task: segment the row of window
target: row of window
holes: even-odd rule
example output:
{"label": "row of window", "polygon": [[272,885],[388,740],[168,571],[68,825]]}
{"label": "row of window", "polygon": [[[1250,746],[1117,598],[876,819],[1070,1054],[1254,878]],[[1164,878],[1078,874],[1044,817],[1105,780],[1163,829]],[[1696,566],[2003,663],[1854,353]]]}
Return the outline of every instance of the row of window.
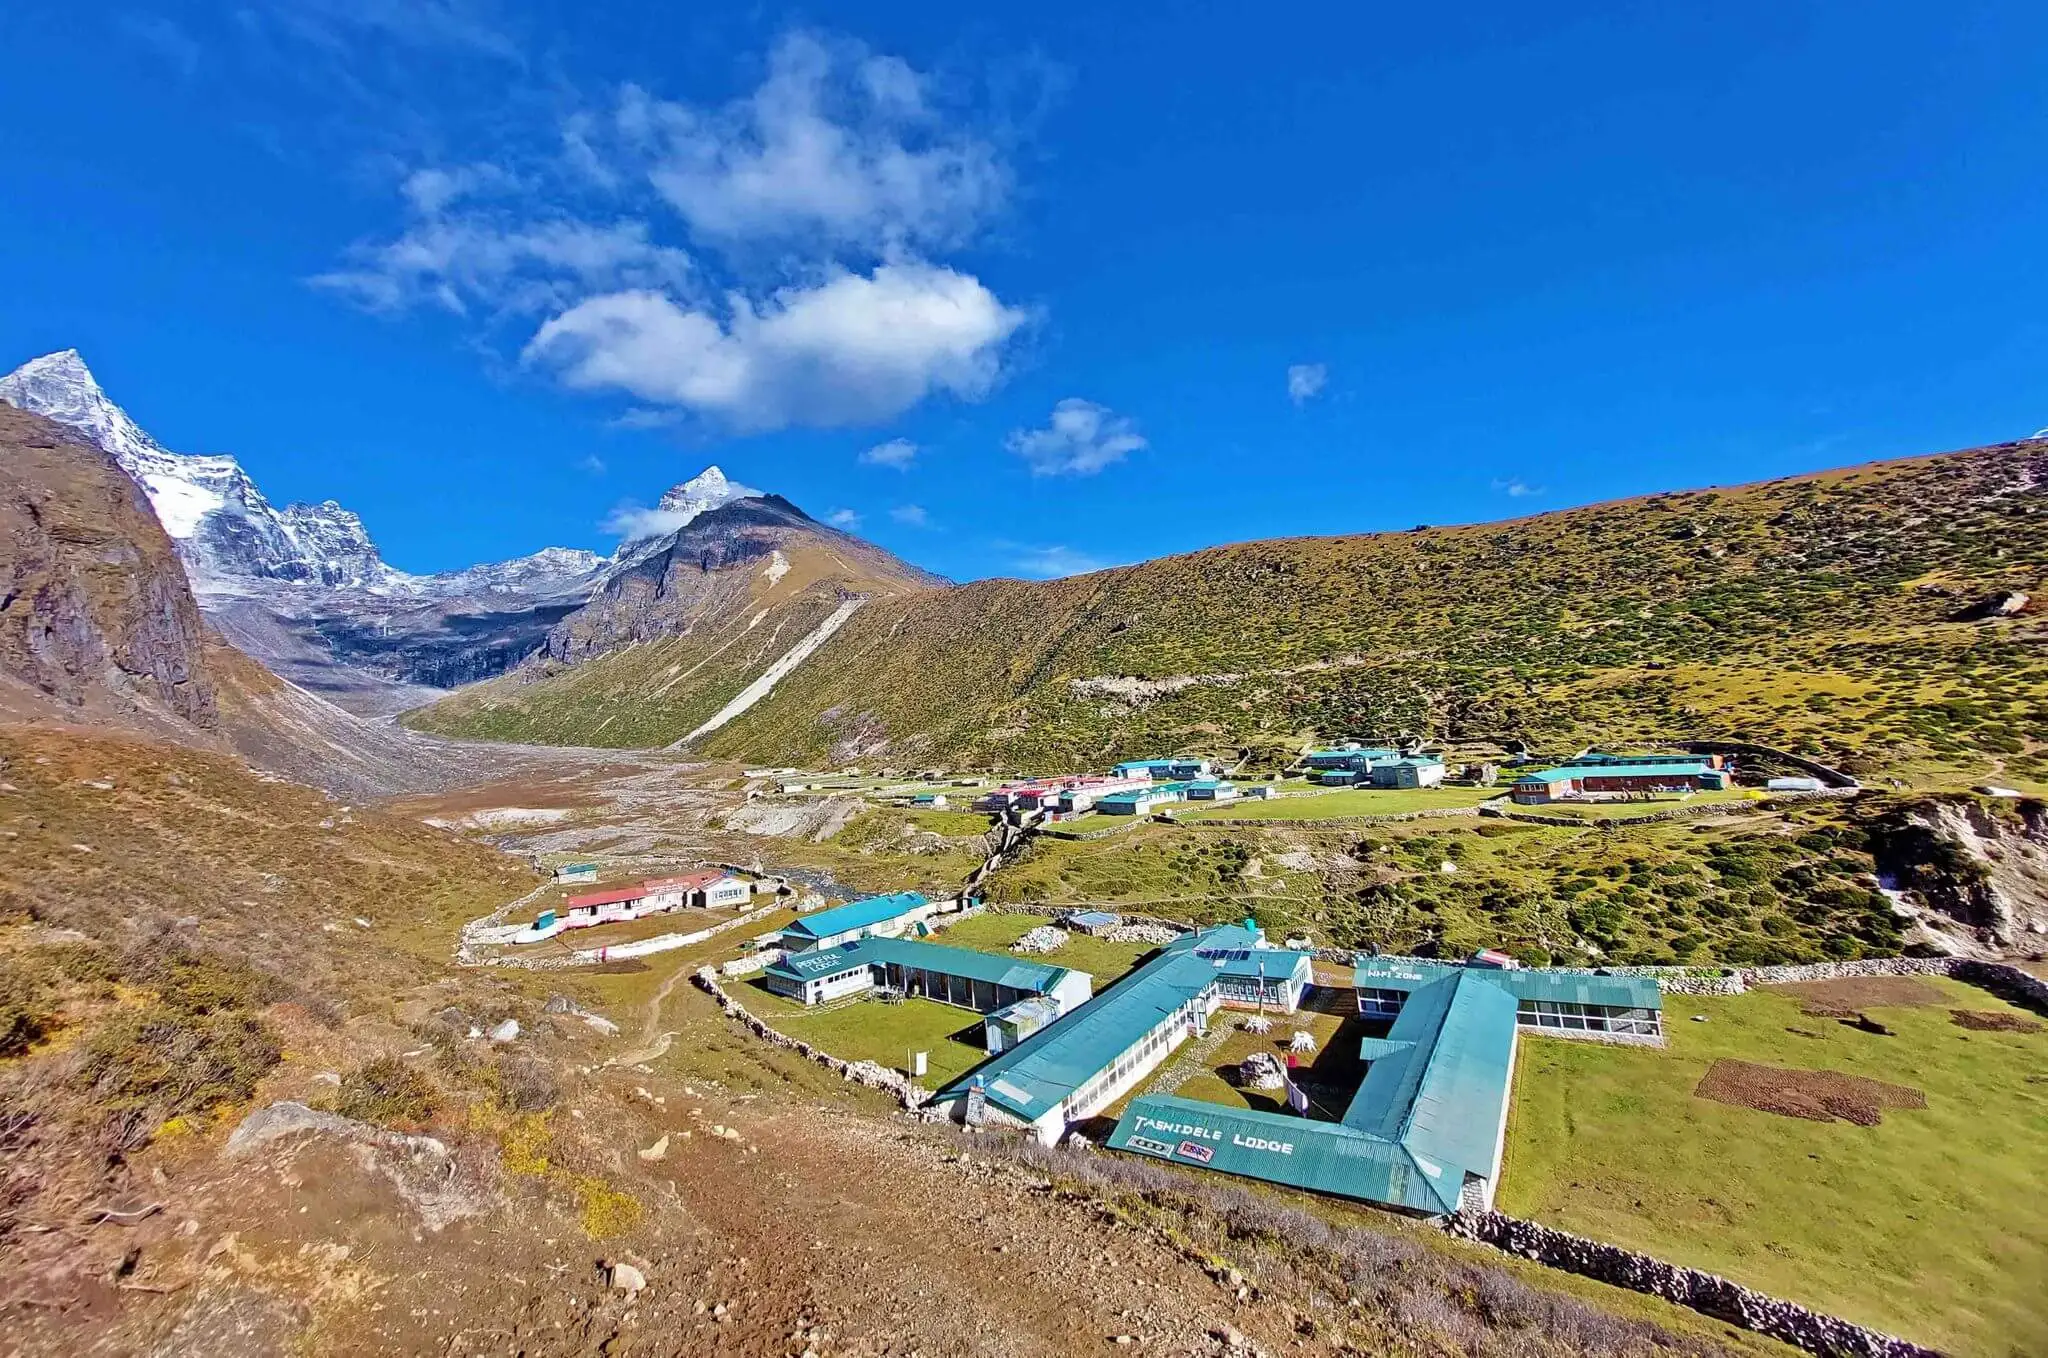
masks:
{"label": "row of window", "polygon": [[1518,1004],[1518,1022],[1521,1026],[1561,1030],[1607,1032],[1655,1036],[1661,1034],[1661,1016],[1658,1010],[1642,1008],[1615,1008],[1558,1001],[1546,1001],[1523,999]]}
{"label": "row of window", "polygon": [[1144,1039],[1121,1055],[1112,1065],[1094,1077],[1066,1101],[1067,1114],[1071,1117],[1073,1110],[1086,1108],[1103,1092],[1147,1065],[1159,1053],[1172,1045],[1185,1023],[1185,1016],[1177,1013],[1173,1018],[1153,1029]]}

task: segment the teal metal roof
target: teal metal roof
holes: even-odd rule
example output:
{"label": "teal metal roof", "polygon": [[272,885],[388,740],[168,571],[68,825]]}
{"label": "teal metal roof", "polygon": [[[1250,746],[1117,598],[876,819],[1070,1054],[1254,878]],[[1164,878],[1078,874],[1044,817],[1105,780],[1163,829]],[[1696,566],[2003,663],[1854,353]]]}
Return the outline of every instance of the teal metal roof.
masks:
{"label": "teal metal roof", "polygon": [[1610,764],[1570,765],[1533,772],[1517,778],[1518,783],[1549,783],[1598,777],[1667,777],[1685,779],[1696,779],[1708,775],[1722,776],[1723,771],[1709,768],[1702,763],[1675,762],[1651,764]]}
{"label": "teal metal roof", "polygon": [[1170,781],[1166,782],[1156,782],[1144,788],[1127,790],[1110,794],[1099,799],[1098,804],[1109,803],[1127,804],[1142,800],[1153,800],[1173,797],[1187,790],[1193,784],[1188,781]]}
{"label": "teal metal roof", "polygon": [[979,1080],[989,1101],[1028,1121],[1035,1121],[1081,1088],[1148,1033],[1215,981],[1219,970],[1217,963],[1196,953],[1198,948],[1249,947],[1254,935],[1235,924],[1181,937],[1145,964],[1059,1020],[940,1090],[935,1098],[944,1100],[964,1095],[971,1082]]}
{"label": "teal metal roof", "polygon": [[906,939],[866,939],[861,944],[876,961],[947,974],[1038,993],[1051,991],[1068,972],[1067,968],[974,950]]}
{"label": "teal metal roof", "polygon": [[1514,998],[1473,971],[1442,979],[1412,994],[1389,1030],[1388,1039],[1415,1044],[1370,1065],[1364,1082],[1342,1120],[1345,1124],[1401,1143],[1424,1169],[1432,1165],[1456,1168],[1459,1183],[1467,1170],[1489,1177],[1495,1172],[1493,1158],[1509,1096],[1517,1006]]}
{"label": "teal metal roof", "polygon": [[1714,770],[1697,763],[1672,762],[1668,763],[1582,766],[1567,770],[1569,776],[1576,778],[1611,777],[1664,777],[1697,779],[1705,774],[1719,774],[1721,770]]}
{"label": "teal metal roof", "polygon": [[800,982],[838,974],[860,967],[893,963],[1041,994],[1054,988],[1067,973],[1065,968],[972,950],[910,940],[868,938],[821,950],[790,954],[765,969],[770,973]]}
{"label": "teal metal roof", "polygon": [[1463,1181],[1462,1172],[1440,1165],[1431,1176],[1403,1146],[1343,1126],[1287,1115],[1238,1109],[1170,1096],[1146,1096],[1133,1100],[1109,1139],[1108,1146],[1174,1162],[1352,1198],[1390,1204],[1434,1214],[1454,1210]]}
{"label": "teal metal roof", "polygon": [[823,938],[892,919],[927,903],[927,898],[916,891],[863,899],[797,919],[782,932],[815,938]]}
{"label": "teal metal roof", "polygon": [[1544,969],[1512,969],[1487,973],[1486,979],[1520,999],[1556,1001],[1620,1008],[1662,1009],[1662,992],[1654,980],[1644,977],[1599,975],[1595,973]]}
{"label": "teal metal roof", "polygon": [[1604,975],[1589,971],[1524,968],[1466,968],[1458,964],[1403,958],[1372,958],[1355,965],[1354,982],[1356,987],[1412,992],[1450,975],[1469,973],[1518,997],[1622,1008],[1661,1009],[1661,991],[1653,980],[1642,977]]}
{"label": "teal metal roof", "polygon": [[1430,983],[1458,969],[1454,964],[1405,958],[1371,958],[1355,965],[1354,986],[1365,988],[1412,991]]}
{"label": "teal metal roof", "polygon": [[1370,1064],[1358,1091],[1337,1124],[1172,1098],[1144,1097],[1133,1100],[1108,1141],[1109,1147],[1313,1190],[1432,1213],[1455,1211],[1467,1174],[1492,1179],[1511,1086],[1519,996],[1623,1007],[1659,1008],[1662,1000],[1653,981],[1588,973],[1466,967],[1438,962],[1374,958],[1355,968],[1358,985],[1410,992],[1386,1037],[1362,1039],[1359,1055]]}
{"label": "teal metal roof", "polygon": [[871,965],[862,945],[866,939],[833,947],[786,955],[766,968],[766,973],[801,982],[837,975]]}
{"label": "teal metal roof", "polygon": [[1197,955],[1220,965],[1220,974],[1233,978],[1256,979],[1262,975],[1269,980],[1281,980],[1292,976],[1305,965],[1312,962],[1312,955],[1306,952],[1246,946],[1209,946],[1197,949]]}

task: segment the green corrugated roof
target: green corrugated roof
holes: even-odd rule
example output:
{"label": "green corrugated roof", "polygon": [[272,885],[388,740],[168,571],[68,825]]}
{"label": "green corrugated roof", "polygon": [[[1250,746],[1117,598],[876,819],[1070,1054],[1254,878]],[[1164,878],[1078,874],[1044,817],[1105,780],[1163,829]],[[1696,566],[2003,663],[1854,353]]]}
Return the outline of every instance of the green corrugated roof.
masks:
{"label": "green corrugated roof", "polygon": [[1241,926],[1224,926],[1179,938],[1160,954],[1049,1027],[1043,1029],[939,1091],[938,1100],[962,1096],[973,1080],[980,1080],[990,1101],[1025,1120],[1036,1120],[1088,1082],[1151,1030],[1217,979],[1219,968],[1213,961],[1196,955],[1197,948],[1249,947],[1254,937]]}
{"label": "green corrugated roof", "polygon": [[1362,988],[1413,991],[1453,974],[1468,971],[1518,997],[1628,1008],[1661,1008],[1661,992],[1654,981],[1643,977],[1611,976],[1583,970],[1507,968],[1466,968],[1458,964],[1412,959],[1372,958],[1355,965],[1354,984]]}
{"label": "green corrugated roof", "polygon": [[839,974],[858,966],[893,963],[1038,993],[1051,990],[1068,973],[1064,968],[977,951],[911,940],[869,938],[818,951],[789,954],[766,969],[769,973],[800,981]]}
{"label": "green corrugated roof", "polygon": [[1144,1096],[1132,1101],[1108,1141],[1110,1148],[1355,1199],[1385,1203],[1434,1214],[1454,1210],[1463,1182],[1463,1171],[1441,1166],[1430,1176],[1402,1146],[1345,1126],[1287,1115],[1244,1110],[1170,1096]]}
{"label": "green corrugated roof", "polygon": [[1539,969],[1511,969],[1491,973],[1486,978],[1518,998],[1566,1002],[1622,1008],[1661,1009],[1662,992],[1654,980],[1644,977],[1598,975],[1593,973]]}
{"label": "green corrugated roof", "polygon": [[815,938],[826,937],[875,924],[899,916],[927,903],[927,898],[916,891],[863,899],[797,919],[783,931]]}
{"label": "green corrugated roof", "polygon": [[1455,964],[1404,958],[1372,958],[1356,964],[1354,971],[1354,985],[1358,987],[1412,991],[1430,983],[1458,969]]}
{"label": "green corrugated roof", "polygon": [[906,939],[871,939],[862,941],[877,961],[928,970],[1040,993],[1051,990],[1067,973],[1067,968],[968,949]]}
{"label": "green corrugated roof", "polygon": [[1721,775],[1724,771],[1708,768],[1704,764],[1684,763],[1662,763],[1658,764],[1581,765],[1552,768],[1517,777],[1517,782],[1551,782],[1598,777],[1650,777],[1697,778],[1706,774]]}
{"label": "green corrugated roof", "polygon": [[1519,996],[1625,1007],[1660,1008],[1656,983],[1643,978],[1479,967],[1376,957],[1356,967],[1357,984],[1410,992],[1386,1037],[1361,1040],[1360,1057],[1370,1063],[1364,1081],[1338,1124],[1172,1098],[1144,1097],[1133,1101],[1108,1141],[1109,1147],[1334,1194],[1435,1213],[1455,1211],[1467,1174],[1496,1177],[1495,1155],[1510,1093]]}

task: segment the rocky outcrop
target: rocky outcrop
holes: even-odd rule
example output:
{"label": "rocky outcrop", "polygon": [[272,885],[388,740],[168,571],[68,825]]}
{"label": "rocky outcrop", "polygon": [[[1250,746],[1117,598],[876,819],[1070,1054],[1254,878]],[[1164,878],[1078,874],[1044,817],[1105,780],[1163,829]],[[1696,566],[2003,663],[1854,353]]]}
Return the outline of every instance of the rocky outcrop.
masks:
{"label": "rocky outcrop", "polygon": [[0,405],[0,671],[66,709],[177,721],[208,731],[218,725],[214,689],[203,658],[203,625],[178,557],[140,489],[109,455],[80,435],[42,418]]}
{"label": "rocky outcrop", "polygon": [[1907,804],[1885,815],[1871,833],[1872,851],[1880,872],[1901,912],[1910,915],[1926,936],[1923,940],[1953,954],[1988,958],[2033,952],[2048,946],[2048,804],[2031,798],[1986,800],[1965,796],[1927,798]]}

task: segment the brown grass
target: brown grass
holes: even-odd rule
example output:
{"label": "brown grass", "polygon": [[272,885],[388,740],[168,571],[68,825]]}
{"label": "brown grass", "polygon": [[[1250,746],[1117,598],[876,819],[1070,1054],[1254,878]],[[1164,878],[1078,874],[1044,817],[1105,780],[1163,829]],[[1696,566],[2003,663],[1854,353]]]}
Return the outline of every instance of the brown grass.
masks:
{"label": "brown grass", "polygon": [[1959,1027],[1977,1031],[2000,1031],[2028,1033],[2041,1031],[2044,1025],[2040,1022],[2017,1014],[1995,1011],[1952,1009],[1951,1013],[1953,1022]]}
{"label": "brown grass", "polygon": [[1694,1091],[1696,1096],[1759,1111],[1822,1122],[1840,1120],[1864,1126],[1879,1125],[1884,1109],[1921,1109],[1927,1106],[1923,1091],[1833,1071],[1789,1069],[1725,1058],[1715,1061]]}
{"label": "brown grass", "polygon": [[1789,994],[1800,1000],[1805,1015],[1826,1017],[1854,1017],[1863,1009],[1874,1007],[1913,1007],[1941,1004],[1945,997],[1941,991],[1922,979],[1908,976],[1872,976],[1786,983],[1765,988]]}

